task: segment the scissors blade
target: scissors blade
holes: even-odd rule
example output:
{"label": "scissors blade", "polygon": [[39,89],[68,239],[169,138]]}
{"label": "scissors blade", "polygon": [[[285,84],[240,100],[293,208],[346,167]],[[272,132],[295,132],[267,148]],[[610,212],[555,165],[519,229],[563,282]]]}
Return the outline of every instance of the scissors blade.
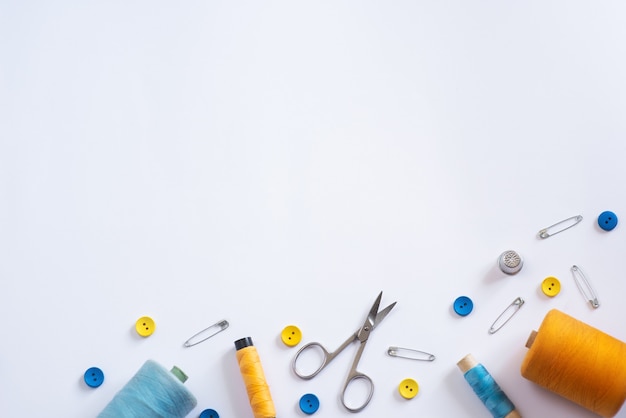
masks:
{"label": "scissors blade", "polygon": [[368,326],[372,329],[375,325],[376,320],[378,313],[378,311],[380,304],[382,296],[382,290],[377,297],[369,312],[365,322],[364,326]]}
{"label": "scissors blade", "polygon": [[373,323],[373,327],[376,327],[389,313],[395,306],[397,302],[394,302],[381,311],[377,313],[377,314]]}
{"label": "scissors blade", "polygon": [[367,340],[371,331],[384,319],[394,306],[395,306],[396,302],[388,306],[379,313],[378,310],[382,296],[382,292],[380,292],[368,314],[368,315],[362,327],[358,330],[356,334],[356,338],[363,342]]}

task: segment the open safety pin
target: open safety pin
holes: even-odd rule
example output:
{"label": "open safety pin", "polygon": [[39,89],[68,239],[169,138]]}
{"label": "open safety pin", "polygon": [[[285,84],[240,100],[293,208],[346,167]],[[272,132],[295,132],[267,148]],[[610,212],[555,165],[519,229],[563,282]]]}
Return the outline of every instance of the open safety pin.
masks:
{"label": "open safety pin", "polygon": [[[488,329],[489,334],[493,334],[503,327],[519,310],[525,302],[521,297],[518,297],[501,313],[491,326],[489,330]],[[501,324],[500,322],[504,315],[511,310],[509,315],[505,317]]]}
{"label": "open safety pin", "polygon": [[397,347],[392,346],[388,348],[387,353],[389,356],[408,359],[412,360],[423,361],[433,361],[436,359],[435,355],[422,351],[413,349]]}
{"label": "open safety pin", "polygon": [[571,228],[581,222],[583,218],[580,214],[572,217],[568,218],[546,228],[541,229],[538,233],[538,235],[541,239],[545,239]]}
{"label": "open safety pin", "polygon": [[210,338],[220,332],[228,328],[229,324],[227,320],[223,320],[216,323],[197,333],[188,339],[183,345],[185,347],[191,347],[200,343]]}
{"label": "open safety pin", "polygon": [[585,275],[582,270],[577,265],[573,265],[571,268],[572,273],[577,286],[583,295],[590,303],[593,308],[596,309],[600,306],[598,299],[593,289],[589,283]]}

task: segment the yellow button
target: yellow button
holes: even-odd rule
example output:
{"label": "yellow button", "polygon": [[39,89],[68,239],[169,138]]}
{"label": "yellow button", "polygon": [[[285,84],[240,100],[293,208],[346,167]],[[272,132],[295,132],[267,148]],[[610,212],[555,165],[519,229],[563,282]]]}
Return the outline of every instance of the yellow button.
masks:
{"label": "yellow button", "polygon": [[550,297],[556,296],[560,291],[561,285],[558,279],[551,276],[544,279],[542,283],[542,290],[544,294]]}
{"label": "yellow button", "polygon": [[406,399],[410,399],[414,398],[417,394],[419,389],[418,383],[414,379],[408,378],[402,381],[399,386],[398,389],[401,396]]}
{"label": "yellow button", "polygon": [[289,325],[284,328],[281,333],[281,338],[284,344],[290,347],[296,346],[300,342],[302,338],[302,334],[299,328],[293,325]]}
{"label": "yellow button", "polygon": [[143,316],[136,321],[136,330],[139,335],[143,337],[147,337],[151,335],[154,331],[156,327],[154,320],[150,317],[146,316]]}

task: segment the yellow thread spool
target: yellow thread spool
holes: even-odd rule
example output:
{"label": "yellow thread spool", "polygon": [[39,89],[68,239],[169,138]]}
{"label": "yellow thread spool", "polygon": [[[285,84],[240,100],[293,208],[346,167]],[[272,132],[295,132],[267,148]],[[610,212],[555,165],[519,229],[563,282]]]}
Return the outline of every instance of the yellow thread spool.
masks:
{"label": "yellow thread spool", "polygon": [[522,363],[521,372],[523,377],[553,392],[558,394],[603,417],[614,417],[626,399],[626,344],[553,308],[546,316],[537,332],[533,331],[526,345],[529,349]]}
{"label": "yellow thread spool", "polygon": [[247,392],[251,407],[255,418],[276,418],[276,412],[266,380],[259,356],[254,346],[251,338],[247,337],[235,341],[236,355]]}

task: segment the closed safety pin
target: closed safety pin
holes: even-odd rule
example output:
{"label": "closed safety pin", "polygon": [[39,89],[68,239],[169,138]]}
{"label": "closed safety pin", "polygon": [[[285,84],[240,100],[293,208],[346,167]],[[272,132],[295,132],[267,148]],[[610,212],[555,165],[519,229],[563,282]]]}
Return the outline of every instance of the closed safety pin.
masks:
{"label": "closed safety pin", "polygon": [[541,239],[545,239],[571,228],[581,222],[583,218],[580,214],[566,219],[557,223],[546,228],[541,229],[538,233],[538,235]]}
{"label": "closed safety pin", "polygon": [[433,361],[436,359],[435,355],[418,350],[391,346],[388,348],[387,353],[389,356],[408,359],[412,360],[423,361]]}
{"label": "closed safety pin", "polygon": [[583,295],[590,303],[593,308],[597,309],[600,305],[597,297],[593,289],[589,283],[585,275],[581,269],[577,265],[573,265],[571,268],[572,273],[577,286]]}
{"label": "closed safety pin", "polygon": [[227,320],[222,320],[197,333],[187,340],[183,345],[185,347],[191,347],[200,343],[210,338],[220,332],[228,328],[229,324]]}
{"label": "closed safety pin", "polygon": [[[489,334],[493,334],[503,327],[519,310],[525,302],[521,297],[518,297],[501,313],[491,326],[489,330],[488,329]],[[509,312],[508,316],[504,316]]]}

